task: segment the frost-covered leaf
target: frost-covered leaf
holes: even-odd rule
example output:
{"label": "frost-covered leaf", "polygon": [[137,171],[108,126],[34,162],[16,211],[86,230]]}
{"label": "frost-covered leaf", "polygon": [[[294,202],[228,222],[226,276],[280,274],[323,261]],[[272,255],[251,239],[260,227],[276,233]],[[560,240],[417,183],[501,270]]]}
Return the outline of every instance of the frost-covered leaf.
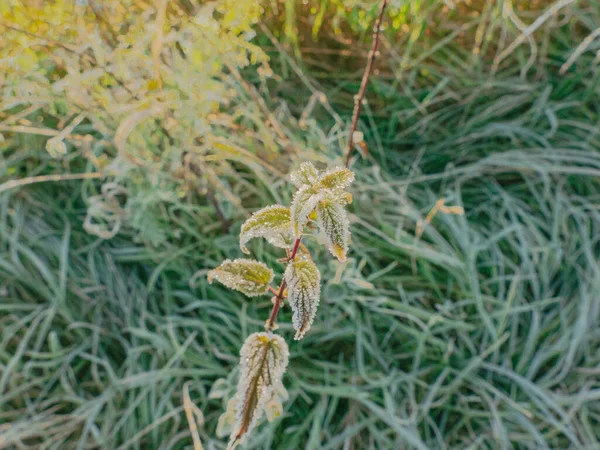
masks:
{"label": "frost-covered leaf", "polygon": [[338,203],[326,200],[321,202],[317,208],[317,220],[322,231],[325,237],[327,246],[330,252],[341,262],[345,261],[350,239],[349,222],[343,206]]}
{"label": "frost-covered leaf", "polygon": [[234,260],[226,260],[218,267],[208,272],[208,280],[211,284],[214,278],[229,288],[237,290],[250,297],[266,294],[274,275],[273,271],[263,263],[258,261],[247,259],[238,259]]}
{"label": "frost-covered leaf", "polygon": [[222,438],[230,435],[237,420],[237,400],[235,396],[228,401],[226,411],[219,417],[217,425],[216,432],[217,437]]}
{"label": "frost-covered leaf", "polygon": [[228,449],[233,449],[244,441],[246,437],[255,427],[265,411],[265,404],[274,400],[274,392],[279,386],[288,363],[289,351],[284,339],[277,335],[263,332],[250,335],[246,340],[240,352],[240,377],[235,397],[230,409],[229,405],[223,421],[223,428],[230,422],[229,414],[235,411],[235,422],[232,428]]}
{"label": "frost-covered leaf", "polygon": [[289,394],[281,382],[274,386],[270,397],[265,403],[264,409],[268,421],[272,422],[279,417],[280,417],[283,412],[283,402],[289,398]]}
{"label": "frost-covered leaf", "polygon": [[288,248],[291,242],[290,229],[290,209],[281,205],[271,205],[256,212],[241,226],[240,241],[240,248],[244,253],[249,254],[245,244],[250,240],[257,237],[264,237],[268,242],[277,247],[282,248]]}
{"label": "frost-covered leaf", "polygon": [[340,189],[336,189],[332,190],[326,190],[328,191],[325,196],[325,199],[339,204],[345,206],[352,203],[353,199],[352,194],[349,193]]}
{"label": "frost-covered leaf", "polygon": [[296,331],[295,339],[300,340],[310,328],[312,324],[318,308],[320,297],[320,273],[313,261],[305,256],[301,256],[290,262],[287,267],[284,275],[287,285],[288,299],[293,311],[293,326]]}
{"label": "frost-covered leaf", "polygon": [[314,167],[312,163],[308,162],[303,162],[299,169],[291,173],[290,176],[291,181],[295,186],[299,188],[305,185],[313,185],[317,182],[319,178],[319,174],[318,170]]}
{"label": "frost-covered leaf", "polygon": [[315,209],[317,205],[324,197],[324,192],[316,190],[311,186],[306,185],[300,188],[296,193],[293,199],[291,209],[291,215],[292,231],[295,237],[299,237],[302,233],[304,227],[308,221],[311,214]]}
{"label": "frost-covered leaf", "polygon": [[354,181],[355,177],[354,173],[350,170],[346,168],[336,167],[330,169],[322,175],[318,183],[323,187],[327,189],[343,189],[350,185]]}

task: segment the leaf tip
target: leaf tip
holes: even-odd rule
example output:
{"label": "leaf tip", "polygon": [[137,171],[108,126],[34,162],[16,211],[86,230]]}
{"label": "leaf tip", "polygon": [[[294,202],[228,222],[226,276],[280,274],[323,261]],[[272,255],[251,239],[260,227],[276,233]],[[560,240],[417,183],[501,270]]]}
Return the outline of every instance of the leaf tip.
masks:
{"label": "leaf tip", "polygon": [[345,250],[342,246],[335,244],[333,246],[333,252],[334,254],[340,262],[345,262],[346,260],[346,254]]}
{"label": "leaf tip", "polygon": [[302,339],[306,333],[307,329],[306,327],[301,327],[303,328],[298,329],[294,337],[294,340],[298,341]]}

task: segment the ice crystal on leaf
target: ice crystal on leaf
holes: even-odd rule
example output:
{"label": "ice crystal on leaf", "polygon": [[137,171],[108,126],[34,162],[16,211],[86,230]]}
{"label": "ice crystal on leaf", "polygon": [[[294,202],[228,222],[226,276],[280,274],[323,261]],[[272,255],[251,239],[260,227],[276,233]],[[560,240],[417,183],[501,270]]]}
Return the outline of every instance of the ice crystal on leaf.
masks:
{"label": "ice crystal on leaf", "polygon": [[290,209],[281,205],[271,205],[256,212],[242,225],[240,236],[240,248],[244,253],[249,254],[245,244],[253,238],[262,237],[266,239],[270,244],[280,248],[287,248],[291,245],[290,224]]}
{"label": "ice crystal on leaf", "polygon": [[317,206],[317,220],[326,240],[327,247],[332,254],[341,262],[345,261],[350,239],[349,222],[347,218],[346,212],[343,206],[330,200],[324,200]]}
{"label": "ice crystal on leaf", "polygon": [[353,182],[355,178],[354,173],[350,170],[345,168],[335,167],[330,169],[321,176],[319,180],[319,184],[323,187],[329,189],[338,189],[342,190],[349,186]]}
{"label": "ice crystal on leaf", "polygon": [[305,256],[301,256],[290,262],[287,267],[284,275],[288,288],[288,299],[293,311],[293,326],[296,331],[294,339],[298,340],[302,338],[306,332],[310,329],[316,314],[320,298],[320,272],[312,260]]}
{"label": "ice crystal on leaf", "polygon": [[240,376],[236,394],[229,404],[227,410],[220,420],[220,431],[231,428],[230,442],[227,449],[233,449],[244,442],[249,433],[254,429],[266,410],[268,418],[274,418],[276,411],[268,411],[272,409],[279,410],[277,403],[286,397],[287,393],[281,384],[281,380],[288,364],[289,352],[284,339],[279,336],[269,333],[263,332],[250,335],[246,340],[240,352]]}
{"label": "ice crystal on leaf", "polygon": [[226,260],[218,267],[208,272],[208,279],[211,284],[214,278],[228,287],[239,291],[250,297],[266,294],[274,275],[273,271],[263,263],[258,261],[247,259],[238,259],[234,260]]}
{"label": "ice crystal on leaf", "polygon": [[322,200],[324,196],[324,192],[317,190],[312,186],[307,185],[300,188],[296,193],[292,202],[291,211],[291,220],[294,236],[299,237],[302,233],[304,227],[307,223],[311,214],[315,209],[320,200]]}
{"label": "ice crystal on leaf", "polygon": [[[348,169],[337,167],[331,169],[320,175],[311,163],[304,163],[299,170],[292,174],[292,182],[299,188],[294,197],[291,208],[291,216],[292,230],[295,237],[301,236],[304,227],[310,219],[316,219],[318,215],[317,206],[326,199],[327,204],[335,203],[341,207],[351,203],[352,195],[344,191],[354,180],[354,173]],[[338,259],[343,260],[347,249],[347,236],[330,245],[330,250]],[[342,208],[334,207],[331,212],[338,217],[345,218],[345,214],[338,213]],[[347,227],[347,221],[343,221],[338,223]],[[327,238],[331,241],[331,235]],[[345,246],[342,242],[346,242]]]}
{"label": "ice crystal on leaf", "polygon": [[296,187],[300,188],[305,185],[314,185],[318,181],[319,177],[319,173],[312,163],[308,162],[305,162],[301,164],[299,169],[291,173],[290,176],[291,181]]}

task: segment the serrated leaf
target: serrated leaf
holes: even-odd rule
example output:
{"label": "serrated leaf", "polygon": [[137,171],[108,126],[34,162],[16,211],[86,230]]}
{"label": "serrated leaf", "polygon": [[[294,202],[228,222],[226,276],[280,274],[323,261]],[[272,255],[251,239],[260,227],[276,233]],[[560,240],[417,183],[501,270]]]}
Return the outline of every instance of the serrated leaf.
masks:
{"label": "serrated leaf", "polygon": [[350,239],[349,222],[343,206],[332,201],[327,200],[320,202],[317,208],[317,221],[326,239],[326,245],[330,252],[341,262],[345,261]]}
{"label": "serrated leaf", "polygon": [[268,242],[277,247],[282,248],[288,248],[291,242],[290,229],[291,224],[290,219],[290,209],[281,205],[271,205],[256,212],[242,225],[240,235],[240,248],[244,253],[249,254],[249,252],[245,245],[250,240],[254,238],[261,237],[265,238]]}
{"label": "serrated leaf", "polygon": [[354,181],[355,177],[354,173],[350,170],[346,168],[336,167],[330,169],[322,175],[318,183],[323,187],[327,189],[344,189],[348,186]]}
{"label": "serrated leaf", "polygon": [[231,289],[237,290],[250,297],[266,294],[273,279],[274,275],[273,271],[263,263],[258,261],[247,259],[237,259],[235,260],[226,260],[218,267],[208,272],[208,280],[210,284],[215,279]]}
{"label": "serrated leaf", "polygon": [[[265,404],[273,399],[274,392],[278,387],[288,364],[289,351],[285,340],[279,336],[269,333],[262,332],[250,335],[246,340],[240,352],[240,378],[235,399],[231,409],[235,410],[236,420],[230,438],[228,449],[233,449],[243,442],[255,427],[265,412]],[[228,420],[226,415],[224,422]]]}
{"label": "serrated leaf", "polygon": [[293,326],[296,331],[295,340],[301,339],[310,328],[312,324],[316,314],[320,299],[320,273],[317,267],[312,260],[304,256],[301,256],[288,264],[284,275],[287,285],[288,299],[293,311]]}
{"label": "serrated leaf", "polygon": [[308,221],[311,214],[315,209],[317,205],[323,198],[325,194],[324,192],[315,190],[312,186],[302,186],[296,193],[293,199],[290,213],[291,217],[292,230],[295,237],[299,237],[302,233],[304,227]]}
{"label": "serrated leaf", "polygon": [[315,168],[313,164],[309,162],[305,162],[300,165],[299,169],[291,173],[290,176],[291,181],[296,187],[300,188],[305,185],[314,185],[319,179],[319,171]]}
{"label": "serrated leaf", "polygon": [[336,189],[332,190],[327,190],[328,193],[325,196],[325,200],[332,201],[341,205],[345,206],[352,203],[353,199],[352,194],[349,193],[340,189]]}

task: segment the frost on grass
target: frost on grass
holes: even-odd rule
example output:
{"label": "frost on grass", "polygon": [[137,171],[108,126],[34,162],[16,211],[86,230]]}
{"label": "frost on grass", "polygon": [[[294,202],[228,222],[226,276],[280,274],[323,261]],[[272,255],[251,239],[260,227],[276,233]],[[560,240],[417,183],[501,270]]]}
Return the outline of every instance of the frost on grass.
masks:
{"label": "frost on grass", "polygon": [[241,226],[240,241],[240,248],[244,253],[249,254],[246,243],[254,238],[261,237],[265,238],[270,244],[280,248],[287,248],[291,245],[290,224],[290,209],[281,205],[271,205],[256,212]]}
{"label": "frost on grass", "polygon": [[240,352],[240,378],[238,383],[236,395],[229,401],[226,412],[220,417],[218,428],[219,433],[231,431],[228,449],[233,449],[244,442],[246,438],[256,426],[265,412],[269,421],[281,414],[282,409],[281,402],[287,398],[287,392],[283,387],[281,380],[288,364],[289,352],[284,339],[271,333],[262,332],[250,335],[246,340]]}
{"label": "frost on grass", "polygon": [[319,171],[315,168],[313,164],[309,162],[305,162],[301,164],[299,169],[291,173],[290,176],[291,181],[296,187],[300,188],[305,185],[313,186],[319,179]]}
{"label": "frost on grass", "polygon": [[341,204],[326,200],[319,203],[317,210],[317,221],[325,237],[327,247],[332,254],[341,262],[345,261],[350,239],[349,223],[346,212]]}
{"label": "frost on grass", "polygon": [[320,177],[319,184],[323,187],[327,189],[344,189],[350,185],[354,181],[355,177],[354,173],[350,170],[346,168],[335,167],[330,169],[326,172]]}
{"label": "frost on grass", "polygon": [[226,260],[218,267],[208,272],[208,280],[211,284],[214,278],[227,287],[241,292],[250,297],[266,294],[274,275],[273,271],[265,264],[258,261],[247,259],[238,259],[234,260]]}
{"label": "frost on grass", "polygon": [[312,260],[308,257],[302,256],[289,263],[286,269],[284,277],[288,286],[288,299],[293,311],[293,326],[296,331],[294,339],[300,340],[310,328],[314,320],[320,300],[320,272]]}
{"label": "frost on grass", "polygon": [[296,193],[293,199],[291,209],[291,220],[293,232],[295,237],[299,237],[302,233],[304,227],[307,223],[311,214],[315,209],[317,205],[324,197],[324,192],[317,190],[312,186],[307,185],[300,188]]}

